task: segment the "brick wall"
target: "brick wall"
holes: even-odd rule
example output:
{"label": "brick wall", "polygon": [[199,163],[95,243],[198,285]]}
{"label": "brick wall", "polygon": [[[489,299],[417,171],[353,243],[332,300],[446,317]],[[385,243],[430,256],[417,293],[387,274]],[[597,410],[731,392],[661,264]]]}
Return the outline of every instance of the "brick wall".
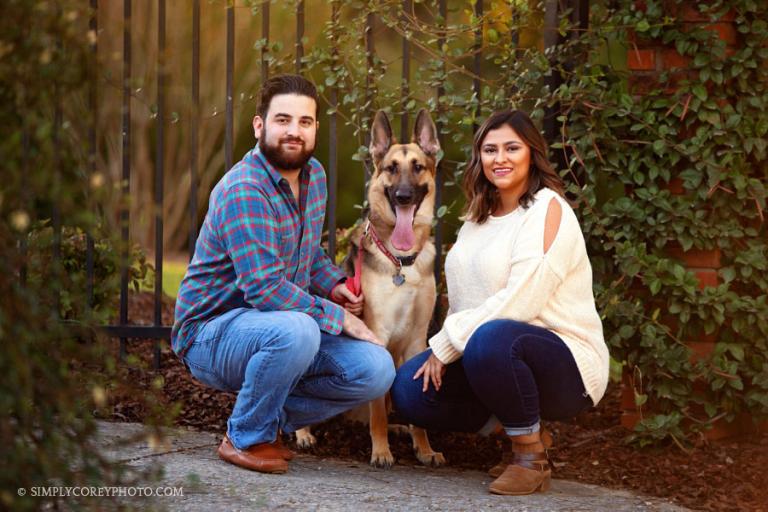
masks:
{"label": "brick wall", "polygon": [[[655,41],[650,42],[632,33],[627,56],[627,64],[632,73],[630,80],[630,86],[634,94],[641,94],[655,87],[658,74],[664,71],[669,71],[672,85],[681,78],[696,79],[695,72],[689,68],[689,58],[679,54],[672,45],[666,46]],[[694,273],[698,280],[700,288],[719,285],[718,270],[721,266],[721,255],[718,249],[706,251],[695,249],[685,251],[678,245],[672,245],[666,249],[669,255],[683,262],[688,269]],[[701,15],[696,6],[698,2],[690,2],[683,6],[669,5],[669,12],[685,25],[692,26],[701,26],[713,31],[731,48],[739,44],[738,33],[735,26],[733,14],[729,13],[715,23],[711,21],[708,15]],[[626,428],[633,428],[640,419],[640,414],[635,405],[631,373],[625,372],[622,384],[622,406],[623,412],[621,422]],[[692,360],[707,356],[713,352],[717,339],[717,332],[707,335],[702,335],[695,339],[684,340],[692,350]],[[707,435],[711,440],[742,432],[750,428],[752,424],[750,418],[746,417],[729,425],[719,421]],[[685,194],[681,180],[673,179],[668,187],[673,194]],[[652,409],[652,404],[645,404],[643,410]],[[638,6],[642,9],[642,1],[638,1]],[[670,88],[669,93],[675,92]]]}

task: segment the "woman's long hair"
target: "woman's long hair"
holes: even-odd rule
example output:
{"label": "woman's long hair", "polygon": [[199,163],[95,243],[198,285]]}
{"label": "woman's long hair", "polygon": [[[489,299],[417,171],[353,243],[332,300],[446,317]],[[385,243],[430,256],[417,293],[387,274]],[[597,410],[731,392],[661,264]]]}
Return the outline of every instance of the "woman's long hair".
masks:
{"label": "woman's long hair", "polygon": [[544,138],[536,128],[529,116],[524,111],[507,109],[493,113],[480,127],[474,136],[471,159],[464,173],[463,188],[467,200],[464,214],[467,220],[480,224],[484,223],[500,204],[500,199],[497,188],[484,176],[481,158],[481,146],[488,132],[506,125],[512,128],[530,149],[531,157],[527,191],[519,199],[520,206],[526,209],[539,189],[547,187],[564,196],[564,183],[547,158],[548,147]]}

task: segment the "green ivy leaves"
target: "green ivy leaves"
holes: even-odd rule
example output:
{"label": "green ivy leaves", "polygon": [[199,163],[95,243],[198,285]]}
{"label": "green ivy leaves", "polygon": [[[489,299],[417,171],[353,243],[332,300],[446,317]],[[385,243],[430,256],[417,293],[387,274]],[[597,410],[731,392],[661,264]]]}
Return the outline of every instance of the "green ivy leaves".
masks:
{"label": "green ivy leaves", "polygon": [[[441,166],[447,194],[456,197],[474,126],[493,110],[510,107],[526,109],[540,123],[547,107],[559,105],[556,140],[550,141],[553,154],[568,164],[563,172],[585,233],[595,279],[595,293],[612,356],[630,369],[639,369],[644,376],[642,388],[636,389],[636,404],[645,411],[635,439],[642,443],[671,439],[683,444],[687,435],[708,427],[713,421],[746,412],[759,418],[768,416],[768,380],[765,376],[768,345],[766,194],[768,163],[768,5],[752,0],[718,0],[694,5],[703,21],[692,23],[681,19],[665,0],[646,0],[642,6],[633,0],[591,5],[590,31],[573,32],[565,16],[558,26],[565,40],[546,54],[536,45],[542,29],[540,15],[531,8],[517,12],[514,19],[505,8],[476,18],[471,8],[450,10],[447,20],[421,13],[414,19],[403,19],[400,2],[340,1],[342,16],[326,25],[327,39],[336,43],[337,53],[318,45],[304,58],[308,69],[325,90],[338,89],[338,117],[356,129],[356,160],[366,159],[365,137],[372,112],[382,107],[395,117],[427,105],[440,125],[445,154]],[[720,250],[719,285],[702,289],[694,270],[670,255],[670,246],[683,252]],[[673,52],[681,64],[651,76],[630,74],[626,68],[626,53],[634,50],[630,31],[641,48],[657,48],[656,58],[664,60]],[[369,68],[362,34],[368,12],[376,12],[377,24],[391,36],[387,42],[378,41]],[[405,98],[400,77],[400,37],[407,37],[415,55]],[[483,24],[481,94],[473,90],[474,33]],[[689,343],[704,340],[719,340],[716,350],[700,359],[693,358]],[[737,45],[726,46],[712,24],[732,22],[737,34]],[[555,70],[563,76],[563,84],[550,90],[547,79]],[[444,220],[460,208],[449,204],[436,213]],[[677,0],[672,6],[691,8],[692,4]]]}

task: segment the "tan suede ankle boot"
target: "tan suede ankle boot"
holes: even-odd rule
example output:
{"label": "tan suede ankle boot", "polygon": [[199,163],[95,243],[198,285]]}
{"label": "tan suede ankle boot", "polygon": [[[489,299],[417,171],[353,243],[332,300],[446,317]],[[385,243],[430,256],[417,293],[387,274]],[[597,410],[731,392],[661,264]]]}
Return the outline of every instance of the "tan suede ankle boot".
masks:
{"label": "tan suede ankle boot", "polygon": [[[514,454],[513,450],[511,446],[507,446],[503,451],[501,461],[488,470],[487,474],[495,478],[500,476],[512,461]],[[541,441],[545,450],[550,449],[553,443],[553,438],[550,432],[542,427],[541,432]]]}
{"label": "tan suede ankle boot", "polygon": [[551,469],[545,452],[537,452],[533,453],[515,453],[512,460],[501,475],[488,487],[491,493],[503,495],[525,495],[537,492],[546,492],[549,488],[551,477]]}

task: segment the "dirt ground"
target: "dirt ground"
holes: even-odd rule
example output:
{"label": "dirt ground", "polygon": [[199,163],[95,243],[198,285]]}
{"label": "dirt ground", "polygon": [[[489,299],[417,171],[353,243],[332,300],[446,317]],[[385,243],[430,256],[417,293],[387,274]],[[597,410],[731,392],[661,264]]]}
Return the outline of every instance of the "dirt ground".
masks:
{"label": "dirt ground", "polygon": [[[554,477],[638,492],[669,499],[680,505],[699,510],[741,510],[768,511],[768,435],[760,434],[701,444],[687,454],[674,445],[641,449],[624,443],[628,432],[620,424],[620,388],[612,385],[598,406],[567,423],[551,422],[546,425],[554,435],[554,445],[549,454],[555,466]],[[123,368],[132,383],[140,389],[149,389],[159,373],[163,378],[162,392],[168,403],[181,402],[182,409],[174,424],[222,434],[236,396],[204,387],[193,380],[184,367],[168,347],[163,347],[160,371]],[[443,452],[450,465],[468,469],[486,470],[498,461],[504,441],[501,437],[482,437],[468,434],[430,433],[432,447]],[[367,463],[370,456],[370,442],[366,426],[339,418],[335,418],[313,428],[318,443],[311,453],[321,456],[345,458]],[[124,421],[141,422],[148,412],[134,394],[111,396],[109,419]],[[390,433],[390,443],[398,464],[418,465],[412,453],[409,437]],[[137,323],[152,318],[151,296],[143,294],[131,299],[131,320]],[[154,342],[130,340],[129,351],[149,363]],[[164,321],[170,322],[173,307],[168,303],[164,307]]]}

